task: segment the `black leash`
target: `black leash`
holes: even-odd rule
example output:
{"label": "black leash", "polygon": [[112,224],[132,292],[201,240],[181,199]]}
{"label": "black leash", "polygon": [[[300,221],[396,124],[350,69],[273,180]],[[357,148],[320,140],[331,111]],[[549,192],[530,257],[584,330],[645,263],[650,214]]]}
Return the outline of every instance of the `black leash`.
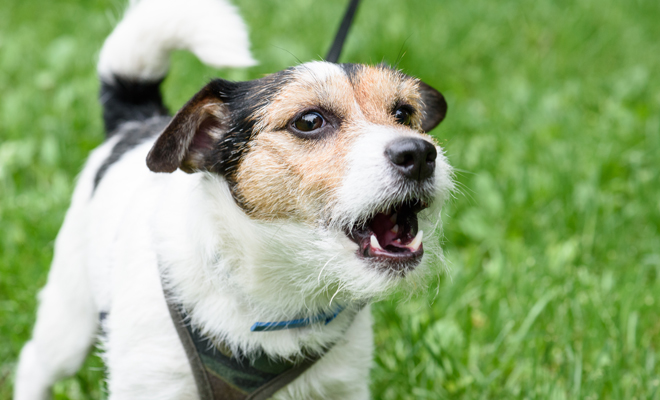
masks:
{"label": "black leash", "polygon": [[326,61],[336,63],[339,59],[346,37],[351,25],[358,7],[359,0],[350,0],[350,2],[340,26],[337,32],[333,43],[326,57]]}

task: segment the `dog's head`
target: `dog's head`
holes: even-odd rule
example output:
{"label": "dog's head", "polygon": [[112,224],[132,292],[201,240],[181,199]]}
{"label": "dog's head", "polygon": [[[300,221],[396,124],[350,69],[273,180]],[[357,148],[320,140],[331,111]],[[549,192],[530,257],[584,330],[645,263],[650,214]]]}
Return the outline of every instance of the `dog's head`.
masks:
{"label": "dog's head", "polygon": [[236,83],[215,79],[193,97],[176,115],[152,148],[147,161],[149,168],[157,172],[172,172],[179,169],[189,173],[204,171],[223,177],[235,203],[249,219],[263,227],[276,226],[279,231],[272,231],[276,245],[298,249],[284,257],[300,258],[295,273],[304,281],[315,281],[324,269],[337,288],[346,288],[350,296],[373,296],[412,275],[425,263],[423,237],[433,234],[439,220],[439,209],[452,188],[451,171],[442,150],[427,132],[443,120],[448,106],[441,94],[421,81],[388,67],[311,62],[252,81]]}

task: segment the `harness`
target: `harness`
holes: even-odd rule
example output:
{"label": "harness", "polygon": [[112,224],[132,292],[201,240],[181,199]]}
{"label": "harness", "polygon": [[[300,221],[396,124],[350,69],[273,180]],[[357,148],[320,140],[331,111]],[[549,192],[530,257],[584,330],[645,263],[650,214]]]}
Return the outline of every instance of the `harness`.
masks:
{"label": "harness", "polygon": [[[304,354],[304,358],[298,362],[282,359],[274,359],[262,353],[255,359],[247,359],[243,354],[234,354],[225,344],[216,345],[193,328],[187,321],[187,315],[183,309],[171,301],[172,294],[163,286],[165,296],[170,314],[189,361],[201,400],[268,400],[275,392],[296,379],[333,347],[327,346],[322,353]],[[340,311],[331,316],[319,316],[314,318],[272,323],[256,323],[251,330],[256,332],[298,328],[313,323],[322,323],[324,318],[327,325]],[[294,322],[291,326],[286,322]]]}

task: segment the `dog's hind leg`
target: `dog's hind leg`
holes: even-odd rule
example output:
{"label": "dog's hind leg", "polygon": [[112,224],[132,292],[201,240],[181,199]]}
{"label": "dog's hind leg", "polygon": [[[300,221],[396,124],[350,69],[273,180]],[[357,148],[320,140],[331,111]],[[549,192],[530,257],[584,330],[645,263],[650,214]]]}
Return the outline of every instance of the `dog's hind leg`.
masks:
{"label": "dog's hind leg", "polygon": [[15,379],[14,400],[26,400],[45,399],[50,397],[50,388],[57,380],[75,373],[84,361],[94,340],[97,329],[97,311],[92,297],[88,275],[84,260],[84,220],[79,209],[71,208],[56,241],[54,258],[47,283],[39,295],[40,302],[32,338],[24,347],[21,353]]}

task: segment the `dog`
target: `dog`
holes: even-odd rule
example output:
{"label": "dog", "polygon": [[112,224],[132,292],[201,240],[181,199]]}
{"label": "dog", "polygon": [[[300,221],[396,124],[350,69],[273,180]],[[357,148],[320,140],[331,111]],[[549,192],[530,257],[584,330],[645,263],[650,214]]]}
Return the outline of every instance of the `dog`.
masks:
{"label": "dog", "polygon": [[442,95],[430,86],[389,66],[308,62],[246,83],[212,79],[171,118],[163,103],[159,86],[167,73],[169,52],[185,48],[213,67],[244,67],[253,65],[246,28],[235,8],[223,0],[145,0],[133,3],[101,48],[98,69],[107,138],[90,156],[81,173],[56,244],[47,284],[42,291],[32,338],[22,349],[15,379],[15,400],[46,399],[54,382],[77,371],[97,341],[107,368],[109,399],[196,399],[201,397],[193,368],[168,304],[175,304],[190,330],[249,365],[260,356],[296,364],[315,354],[318,361],[272,395],[276,399],[368,399],[373,343],[369,304],[399,290],[413,294],[443,263],[439,237],[441,208],[453,190],[452,171],[442,149],[427,132],[443,121],[448,107]]}

